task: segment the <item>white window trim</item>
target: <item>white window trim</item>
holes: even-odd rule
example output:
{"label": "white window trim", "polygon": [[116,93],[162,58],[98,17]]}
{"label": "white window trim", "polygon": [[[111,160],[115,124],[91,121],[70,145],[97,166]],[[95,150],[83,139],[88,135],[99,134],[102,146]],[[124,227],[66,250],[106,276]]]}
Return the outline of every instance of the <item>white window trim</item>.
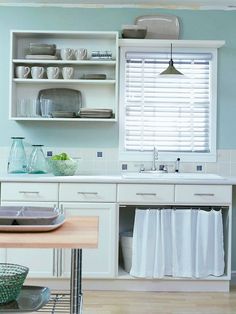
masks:
{"label": "white window trim", "polygon": [[[192,53],[197,52],[202,53],[206,52],[211,53],[213,57],[212,61],[213,65],[211,87],[212,92],[211,99],[211,115],[210,126],[211,130],[210,147],[210,153],[184,153],[168,152],[170,153],[159,152],[159,161],[175,161],[179,157],[182,161],[189,162],[193,162],[197,161],[202,162],[216,162],[216,143],[217,121],[217,48],[223,45],[224,41],[206,41],[205,48],[202,41],[198,42],[201,46],[197,45],[195,41],[190,41],[189,46],[194,48],[187,48],[187,41],[182,41],[183,45],[179,44],[176,48],[173,44],[174,52],[182,52],[184,51]],[[122,83],[122,78],[124,77],[125,65],[125,56],[126,52],[131,51],[143,52],[147,51],[160,52],[166,52],[166,48],[162,47],[168,47],[167,41],[165,41],[165,46],[161,40],[160,42],[160,46],[155,46],[145,45],[145,41],[141,41],[139,46],[134,47],[128,40],[126,46],[124,40],[121,41],[120,56],[120,79],[119,84],[120,88],[119,95],[119,159],[122,161],[150,161],[152,157],[152,152],[126,152],[124,148],[124,108],[124,86]],[[179,48],[177,47],[185,47],[183,48]]]}

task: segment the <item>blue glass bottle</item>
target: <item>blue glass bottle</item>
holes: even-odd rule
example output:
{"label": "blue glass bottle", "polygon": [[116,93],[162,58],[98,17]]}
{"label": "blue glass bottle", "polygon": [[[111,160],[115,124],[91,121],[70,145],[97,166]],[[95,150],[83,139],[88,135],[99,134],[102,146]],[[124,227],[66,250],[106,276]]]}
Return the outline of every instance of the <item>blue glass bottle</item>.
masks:
{"label": "blue glass bottle", "polygon": [[27,173],[27,160],[23,142],[24,137],[12,137],[11,139],[13,140],[12,143],[8,160],[8,165],[7,169],[8,173]]}
{"label": "blue glass bottle", "polygon": [[29,160],[28,169],[28,173],[33,174],[42,174],[47,173],[47,162],[42,149],[43,145],[32,145],[33,149],[30,155]]}

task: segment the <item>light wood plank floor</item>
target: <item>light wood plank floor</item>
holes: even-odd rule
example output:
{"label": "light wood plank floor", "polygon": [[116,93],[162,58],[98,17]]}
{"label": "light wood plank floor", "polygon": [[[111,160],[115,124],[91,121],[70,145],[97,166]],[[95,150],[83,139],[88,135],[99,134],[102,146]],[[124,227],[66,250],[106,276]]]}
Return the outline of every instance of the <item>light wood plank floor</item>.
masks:
{"label": "light wood plank floor", "polygon": [[125,292],[113,291],[84,291],[84,314],[162,314],[236,314],[236,288],[234,287],[230,293],[196,293],[188,292],[190,293],[168,292],[131,292],[123,291]]}

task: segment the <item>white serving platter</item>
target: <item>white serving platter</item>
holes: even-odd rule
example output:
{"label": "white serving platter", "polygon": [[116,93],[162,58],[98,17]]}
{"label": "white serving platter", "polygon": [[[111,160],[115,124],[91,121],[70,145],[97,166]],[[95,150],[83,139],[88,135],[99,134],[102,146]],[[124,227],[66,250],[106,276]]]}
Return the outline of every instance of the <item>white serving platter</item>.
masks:
{"label": "white serving platter", "polygon": [[146,39],[179,39],[179,33],[180,29],[178,17],[177,17],[173,15],[165,15],[161,14],[159,15],[148,15],[140,16],[135,19],[135,24],[143,27],[147,27],[147,32],[145,38]]}

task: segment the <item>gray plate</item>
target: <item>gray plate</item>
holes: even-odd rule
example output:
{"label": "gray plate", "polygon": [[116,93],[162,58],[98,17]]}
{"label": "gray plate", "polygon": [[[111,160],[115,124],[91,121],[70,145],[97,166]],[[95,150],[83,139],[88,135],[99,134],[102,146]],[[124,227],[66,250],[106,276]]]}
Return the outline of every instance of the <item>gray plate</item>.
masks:
{"label": "gray plate", "polygon": [[31,312],[39,310],[42,307],[49,301],[50,297],[50,289],[46,287],[34,286],[23,286],[19,295],[17,299],[16,300],[6,304],[2,305],[0,305],[0,312],[5,313]]}
{"label": "gray plate", "polygon": [[39,114],[42,115],[42,112],[41,107],[44,100],[48,100],[51,102],[50,103],[46,109],[46,115],[51,117],[53,112],[69,112],[78,113],[82,105],[82,99],[81,92],[77,90],[66,88],[50,88],[52,89],[48,89],[40,90],[38,95],[39,105]]}
{"label": "gray plate", "polygon": [[29,54],[36,55],[54,55],[56,52],[56,45],[54,44],[44,44],[34,43],[30,43],[29,46]]}
{"label": "gray plate", "polygon": [[93,79],[98,80],[105,80],[106,78],[106,74],[84,74],[82,77],[82,79],[86,79],[91,80]]}

